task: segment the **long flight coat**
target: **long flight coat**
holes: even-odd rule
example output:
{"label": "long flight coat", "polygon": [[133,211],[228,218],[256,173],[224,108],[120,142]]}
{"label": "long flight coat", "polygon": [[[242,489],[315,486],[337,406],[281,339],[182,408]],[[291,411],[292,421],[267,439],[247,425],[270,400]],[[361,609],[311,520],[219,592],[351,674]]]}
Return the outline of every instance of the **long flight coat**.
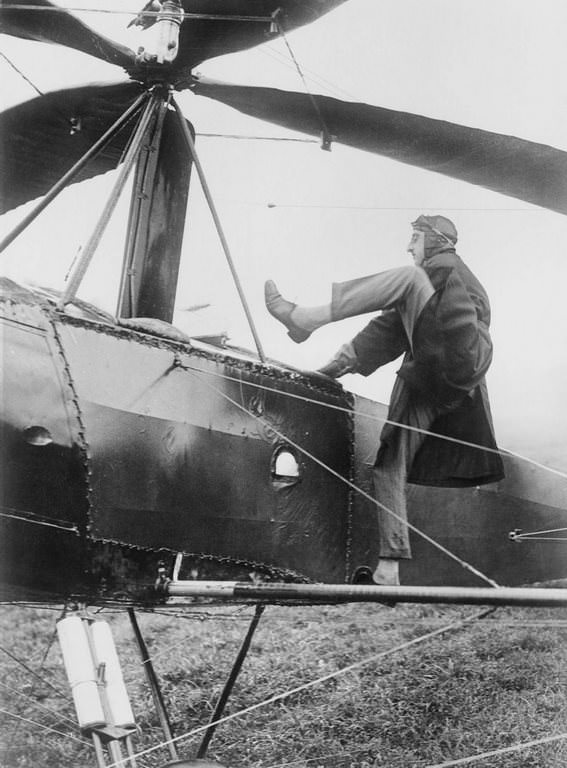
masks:
{"label": "long flight coat", "polygon": [[[373,319],[352,341],[357,357],[357,372],[367,376],[379,367],[405,354],[391,396],[388,420],[408,423],[405,405],[408,397],[434,404],[439,414],[429,428],[432,432],[492,449],[496,447],[485,377],[492,358],[492,344],[489,333],[490,307],[487,293],[479,281],[451,247],[444,247],[428,255],[423,265],[435,290],[417,321],[410,346],[399,315],[395,309],[385,311]],[[479,485],[496,481],[504,476],[502,461],[499,454],[427,436],[414,457],[407,480],[417,484],[454,487]],[[395,436],[397,427],[386,424],[381,433],[381,451]]]}

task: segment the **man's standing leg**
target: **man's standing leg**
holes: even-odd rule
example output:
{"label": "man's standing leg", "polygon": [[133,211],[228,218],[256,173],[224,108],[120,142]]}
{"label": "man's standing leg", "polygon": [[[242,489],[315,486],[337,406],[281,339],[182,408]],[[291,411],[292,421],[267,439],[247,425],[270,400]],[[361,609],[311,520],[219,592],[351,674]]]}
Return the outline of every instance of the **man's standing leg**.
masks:
{"label": "man's standing leg", "polygon": [[373,576],[376,583],[394,584],[399,583],[398,570],[398,560],[411,558],[411,550],[407,525],[406,485],[409,472],[414,459],[425,438],[421,430],[428,430],[442,410],[414,395],[401,380],[397,379],[392,395],[391,403],[396,417],[396,422],[412,428],[408,430],[402,426],[398,427],[386,424],[382,434],[382,440],[373,474],[375,497],[378,504],[377,510],[380,540],[379,547],[379,561]]}

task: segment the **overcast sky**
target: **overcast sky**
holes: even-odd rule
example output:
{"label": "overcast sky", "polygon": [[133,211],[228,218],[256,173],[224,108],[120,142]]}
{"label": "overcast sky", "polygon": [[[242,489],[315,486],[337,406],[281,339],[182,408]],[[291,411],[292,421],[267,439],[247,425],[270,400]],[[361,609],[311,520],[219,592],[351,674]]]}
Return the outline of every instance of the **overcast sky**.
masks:
{"label": "overcast sky", "polygon": [[[500,445],[567,470],[566,444],[567,424],[567,289],[566,218],[507,197],[334,144],[332,152],[323,152],[316,143],[198,137],[198,149],[267,354],[300,367],[317,368],[366,322],[360,318],[327,327],[297,347],[263,309],[262,285],[271,276],[292,300],[317,304],[329,299],[330,283],[408,263],[409,224],[420,212],[441,213],[454,220],[460,234],[458,251],[485,285],[492,300],[495,357],[488,381]],[[288,40],[313,92],[421,114],[538,141],[567,150],[566,67],[567,2],[560,0],[350,0],[316,23],[290,34]],[[92,230],[110,184],[110,175],[68,190],[2,257],[1,270],[15,278],[61,288],[70,264]],[[200,315],[177,313],[176,322],[188,329],[223,328],[236,344],[253,345],[198,185],[193,183],[177,306],[211,303]],[[1,50],[42,92],[94,81],[118,81],[124,77],[120,70],[74,51],[0,36]],[[200,65],[202,74],[229,81],[301,90],[302,84],[282,40]],[[248,118],[198,96],[183,94],[178,99],[198,134],[215,133],[282,138],[299,136]],[[122,205],[85,281],[81,296],[114,311],[127,207]],[[103,33],[136,49],[148,35],[125,30],[130,15],[84,13],[82,19]],[[396,367],[392,365],[370,378],[345,376],[345,387],[387,402]],[[34,90],[2,59],[0,73],[4,106],[34,97]],[[134,0],[70,0],[69,7],[138,10]],[[2,217],[3,230],[21,219],[24,207]]]}

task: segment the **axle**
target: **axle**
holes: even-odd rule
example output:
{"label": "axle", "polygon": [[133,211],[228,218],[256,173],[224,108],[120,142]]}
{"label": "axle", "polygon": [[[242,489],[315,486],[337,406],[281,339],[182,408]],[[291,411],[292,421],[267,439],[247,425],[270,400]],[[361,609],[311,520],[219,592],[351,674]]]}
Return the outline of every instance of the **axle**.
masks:
{"label": "axle", "polygon": [[393,587],[366,585],[326,584],[288,584],[284,583],[254,584],[239,582],[205,581],[170,581],[161,586],[169,597],[197,597],[275,601],[326,602],[346,602],[421,603],[548,607],[567,607],[567,589],[518,587],[488,587],[484,588],[466,587],[447,587],[399,586]]}

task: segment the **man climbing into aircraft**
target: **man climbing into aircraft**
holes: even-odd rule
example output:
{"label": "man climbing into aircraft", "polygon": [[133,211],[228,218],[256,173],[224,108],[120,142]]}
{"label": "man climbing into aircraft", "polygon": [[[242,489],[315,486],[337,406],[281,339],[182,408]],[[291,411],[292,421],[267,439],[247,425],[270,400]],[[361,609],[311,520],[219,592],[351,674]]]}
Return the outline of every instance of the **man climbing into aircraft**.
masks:
{"label": "man climbing into aircraft", "polygon": [[[404,354],[404,359],[395,382],[373,472],[380,538],[376,569],[359,569],[355,581],[391,585],[399,584],[399,559],[411,559],[407,521],[405,483],[451,487],[476,486],[503,478],[503,466],[499,455],[473,446],[496,448],[486,386],[485,375],[492,358],[492,342],[489,334],[490,308],[486,290],[456,253],[457,229],[447,217],[421,215],[412,224],[413,230],[408,249],[415,264],[333,285],[331,302],[314,308],[299,306],[283,299],[273,281],[266,281],[265,292],[267,310],[288,328],[288,334],[297,344],[306,340],[318,327],[352,316],[382,310],[318,372],[337,379],[347,373],[367,375]],[[428,433],[442,434],[441,440]]]}

